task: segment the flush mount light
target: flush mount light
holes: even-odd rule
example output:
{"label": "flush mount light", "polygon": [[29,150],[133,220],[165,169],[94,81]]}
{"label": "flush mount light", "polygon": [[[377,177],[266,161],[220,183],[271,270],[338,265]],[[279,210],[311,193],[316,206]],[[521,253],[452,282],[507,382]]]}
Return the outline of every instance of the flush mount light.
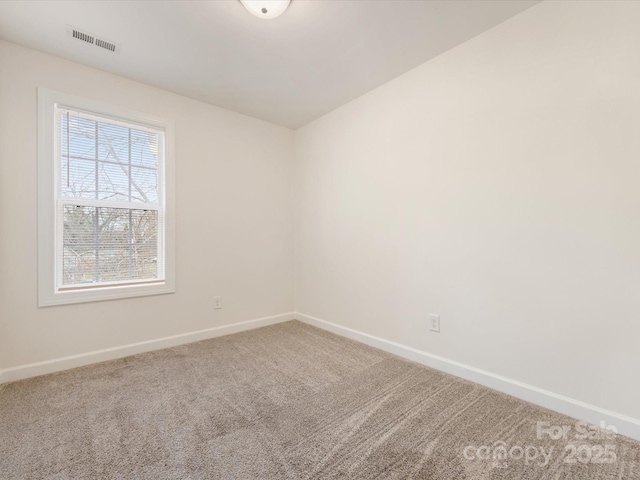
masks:
{"label": "flush mount light", "polygon": [[265,19],[271,19],[280,16],[287,8],[291,0],[240,0],[247,10],[257,17]]}

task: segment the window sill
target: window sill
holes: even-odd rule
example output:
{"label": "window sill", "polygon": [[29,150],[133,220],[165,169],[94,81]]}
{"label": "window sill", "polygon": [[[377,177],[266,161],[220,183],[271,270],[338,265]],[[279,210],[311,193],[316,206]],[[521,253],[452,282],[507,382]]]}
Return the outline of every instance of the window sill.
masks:
{"label": "window sill", "polygon": [[169,294],[175,292],[175,287],[167,282],[162,283],[106,287],[90,289],[53,292],[45,294],[40,294],[38,303],[39,307],[83,303],[136,297]]}

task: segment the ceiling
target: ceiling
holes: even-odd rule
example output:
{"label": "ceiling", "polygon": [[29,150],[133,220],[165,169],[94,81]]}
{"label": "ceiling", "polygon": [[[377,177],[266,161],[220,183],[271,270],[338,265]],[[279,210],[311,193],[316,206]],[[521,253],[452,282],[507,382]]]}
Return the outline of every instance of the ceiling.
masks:
{"label": "ceiling", "polygon": [[[139,0],[135,1],[22,1],[0,1],[0,38],[59,56],[164,89],[290,128],[299,127],[534,5],[539,0],[292,0],[289,9],[281,16],[272,20],[259,19],[248,12],[238,0],[180,1]],[[120,50],[113,53],[74,39],[67,34],[67,24],[115,43]]]}

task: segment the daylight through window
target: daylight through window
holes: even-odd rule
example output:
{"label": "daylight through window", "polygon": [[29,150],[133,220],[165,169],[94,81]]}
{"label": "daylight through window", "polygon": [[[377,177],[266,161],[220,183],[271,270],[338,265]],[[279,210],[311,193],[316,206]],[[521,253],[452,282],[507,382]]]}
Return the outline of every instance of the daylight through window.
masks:
{"label": "daylight through window", "polygon": [[55,110],[56,133],[57,209],[56,235],[57,239],[57,285],[59,291],[126,284],[159,282],[164,278],[162,189],[159,182],[164,153],[164,131],[58,106]]}

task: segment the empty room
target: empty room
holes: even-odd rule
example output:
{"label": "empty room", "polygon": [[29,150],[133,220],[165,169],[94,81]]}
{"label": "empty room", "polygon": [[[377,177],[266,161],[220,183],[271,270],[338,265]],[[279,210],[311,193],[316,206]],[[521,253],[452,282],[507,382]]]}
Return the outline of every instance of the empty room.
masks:
{"label": "empty room", "polygon": [[640,480],[640,0],[5,0],[0,2],[0,480],[80,479],[219,480],[245,479]]}

